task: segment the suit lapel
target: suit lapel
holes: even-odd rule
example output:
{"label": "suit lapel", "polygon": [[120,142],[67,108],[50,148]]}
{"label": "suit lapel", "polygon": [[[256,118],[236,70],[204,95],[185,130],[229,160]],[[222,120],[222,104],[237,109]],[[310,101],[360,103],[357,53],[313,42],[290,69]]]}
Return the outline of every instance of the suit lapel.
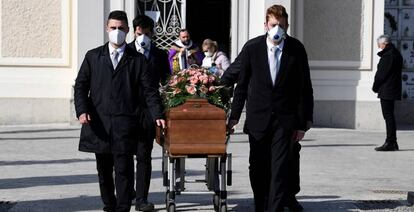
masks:
{"label": "suit lapel", "polygon": [[284,46],[282,52],[282,56],[281,58],[279,70],[277,74],[275,85],[275,87],[278,85],[285,76],[287,71],[286,68],[289,57],[289,47],[288,36],[284,41]]}
{"label": "suit lapel", "polygon": [[266,34],[260,43],[260,44],[259,48],[261,52],[259,55],[262,55],[262,58],[260,59],[260,63],[265,65],[264,66],[263,69],[265,73],[263,73],[263,75],[266,79],[266,83],[272,87],[273,85],[271,77],[269,64],[268,55],[268,48],[266,40],[267,39],[267,35]]}
{"label": "suit lapel", "polygon": [[113,65],[110,57],[109,50],[109,46],[108,48],[109,43],[105,43],[107,44],[103,46],[105,47],[103,48],[101,56],[103,57],[102,59],[105,65],[111,70],[113,70]]}

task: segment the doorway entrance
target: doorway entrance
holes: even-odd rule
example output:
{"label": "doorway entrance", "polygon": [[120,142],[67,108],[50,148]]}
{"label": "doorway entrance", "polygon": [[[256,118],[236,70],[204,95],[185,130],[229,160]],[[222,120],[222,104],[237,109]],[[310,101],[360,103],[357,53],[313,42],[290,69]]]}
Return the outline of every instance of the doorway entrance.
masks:
{"label": "doorway entrance", "polygon": [[186,0],[186,27],[189,31],[191,35],[191,39],[201,47],[203,40],[208,38],[218,42],[219,50],[225,52],[228,56],[230,52],[230,34],[231,12],[231,0]]}

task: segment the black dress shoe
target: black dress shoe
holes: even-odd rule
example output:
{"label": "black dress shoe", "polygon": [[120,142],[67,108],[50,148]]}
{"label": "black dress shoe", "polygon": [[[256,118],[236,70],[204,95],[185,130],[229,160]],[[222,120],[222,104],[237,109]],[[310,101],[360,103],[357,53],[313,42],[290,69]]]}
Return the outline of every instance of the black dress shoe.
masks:
{"label": "black dress shoe", "polygon": [[115,206],[105,206],[103,209],[103,211],[108,212],[115,212],[116,211]]}
{"label": "black dress shoe", "polygon": [[289,198],[288,200],[284,202],[284,206],[288,208],[290,212],[302,212],[304,209],[302,205],[300,205],[300,204],[294,196],[293,198]]}
{"label": "black dress shoe", "polygon": [[139,204],[137,202],[135,209],[137,211],[154,211],[154,204],[146,201],[144,202],[143,202]]}
{"label": "black dress shoe", "polygon": [[385,142],[382,146],[378,147],[375,148],[376,151],[398,151],[399,149],[397,142]]}

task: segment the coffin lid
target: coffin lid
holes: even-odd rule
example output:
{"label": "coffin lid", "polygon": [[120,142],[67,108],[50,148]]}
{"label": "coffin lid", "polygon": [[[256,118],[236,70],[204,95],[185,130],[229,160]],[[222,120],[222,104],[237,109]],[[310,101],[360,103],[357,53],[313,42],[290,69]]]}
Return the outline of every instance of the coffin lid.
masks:
{"label": "coffin lid", "polygon": [[226,115],[223,109],[217,107],[211,104],[205,99],[198,98],[196,99],[187,99],[185,103],[174,108],[170,108],[167,112],[167,120],[226,120]]}

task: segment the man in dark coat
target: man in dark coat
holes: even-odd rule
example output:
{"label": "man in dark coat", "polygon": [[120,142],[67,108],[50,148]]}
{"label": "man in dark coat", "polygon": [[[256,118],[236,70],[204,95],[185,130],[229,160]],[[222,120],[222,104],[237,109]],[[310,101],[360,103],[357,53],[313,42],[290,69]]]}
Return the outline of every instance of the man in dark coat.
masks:
{"label": "man in dark coat", "polygon": [[[155,135],[155,126],[153,123],[148,106],[145,101],[141,101],[140,108],[140,136],[137,147],[136,154],[137,163],[136,166],[136,210],[141,211],[150,211],[154,210],[154,204],[148,201],[148,194],[150,183],[152,167],[151,162],[151,152],[152,152]],[[133,21],[133,27],[135,36],[135,40],[128,45],[133,49],[141,53],[146,57],[148,64],[148,70],[152,76],[153,84],[158,85],[161,83],[164,84],[170,74],[170,71],[167,52],[160,49],[153,43],[151,41],[154,26],[154,22],[150,17],[143,15],[138,15]],[[145,96],[143,92],[140,92],[140,99],[144,100]]]}
{"label": "man in dark coat", "polygon": [[[77,117],[82,125],[79,147],[80,151],[95,153],[101,197],[104,204],[104,211],[130,211],[132,195],[131,191],[134,181],[133,155],[136,151],[136,144],[139,136],[139,105],[141,101],[139,93],[142,89],[145,94],[146,100],[151,109],[151,115],[155,123],[160,126],[165,127],[162,104],[157,90],[150,79],[150,74],[147,70],[145,57],[126,45],[125,36],[129,30],[127,16],[124,11],[114,11],[109,14],[106,28],[109,38],[109,43],[91,50],[87,52],[78,74],[75,85],[75,93],[74,98]],[[115,169],[115,186],[113,175]]]}
{"label": "man in dark coat", "polygon": [[[239,65],[240,71],[232,105],[232,112],[229,119],[228,127],[232,128],[239,121],[246,99],[247,103],[246,119],[243,131],[249,135],[250,151],[249,161],[250,179],[254,195],[256,212],[269,211],[276,212],[283,211],[284,206],[288,206],[291,211],[301,211],[304,209],[297,203],[295,195],[299,189],[290,186],[296,184],[291,182],[291,177],[298,177],[296,167],[290,167],[291,161],[299,150],[295,150],[296,143],[302,140],[313,119],[313,93],[307,56],[304,46],[297,40],[285,34],[288,24],[288,16],[284,7],[280,5],[274,5],[267,9],[265,26],[268,31],[265,35],[254,38],[248,41],[240,54]],[[229,77],[224,78],[228,82],[236,75],[231,71]],[[293,181],[298,182],[298,178]]]}
{"label": "man in dark coat", "polygon": [[399,150],[398,144],[397,144],[396,127],[394,111],[395,100],[401,100],[402,83],[401,78],[403,59],[401,54],[390,41],[390,37],[383,35],[377,39],[378,48],[383,49],[378,54],[381,58],[378,65],[372,90],[376,93],[378,93],[378,98],[380,98],[381,106],[386,125],[386,132],[387,136],[385,142],[382,146],[374,148],[377,151],[395,151]]}

